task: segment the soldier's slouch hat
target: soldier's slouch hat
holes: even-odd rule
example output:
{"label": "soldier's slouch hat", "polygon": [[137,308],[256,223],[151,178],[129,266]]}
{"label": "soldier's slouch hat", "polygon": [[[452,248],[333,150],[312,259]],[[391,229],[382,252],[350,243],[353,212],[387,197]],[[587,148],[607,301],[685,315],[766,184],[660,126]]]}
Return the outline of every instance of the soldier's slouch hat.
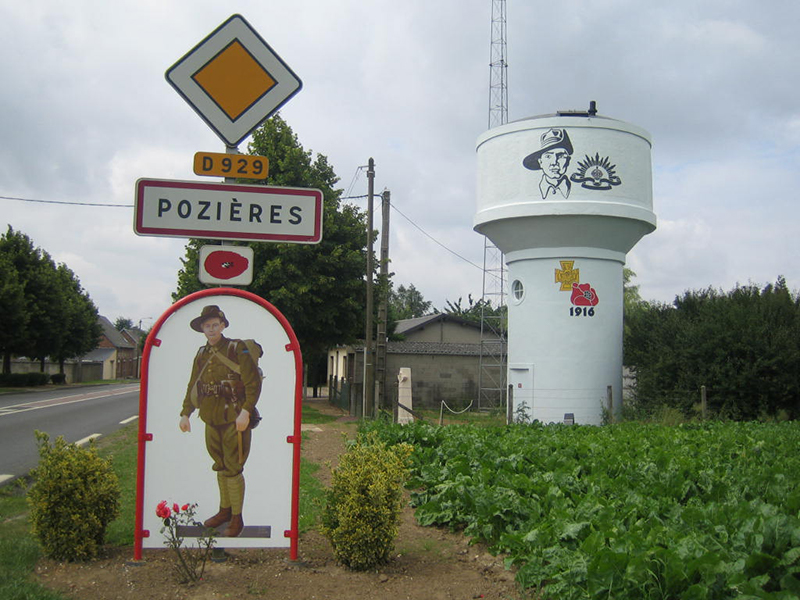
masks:
{"label": "soldier's slouch hat", "polygon": [[551,151],[557,148],[563,148],[570,156],[573,152],[573,147],[570,139],[567,133],[566,129],[556,128],[551,128],[541,135],[540,141],[541,143],[541,149],[526,156],[522,163],[524,167],[531,170],[541,170],[541,166],[539,160],[545,152]]}
{"label": "soldier's slouch hat", "polygon": [[203,322],[211,318],[219,318],[227,328],[230,324],[224,314],[217,305],[210,305],[203,308],[200,316],[194,319],[190,322],[190,326],[193,330],[203,333],[202,326]]}

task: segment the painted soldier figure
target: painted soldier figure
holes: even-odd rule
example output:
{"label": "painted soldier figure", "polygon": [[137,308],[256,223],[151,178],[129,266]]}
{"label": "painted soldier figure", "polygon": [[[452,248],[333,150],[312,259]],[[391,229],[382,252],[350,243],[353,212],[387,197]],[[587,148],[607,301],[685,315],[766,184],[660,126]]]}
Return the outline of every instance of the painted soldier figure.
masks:
{"label": "painted soldier figure", "polygon": [[256,405],[261,388],[261,375],[256,362],[260,355],[260,346],[250,341],[228,339],[222,335],[229,322],[217,305],[203,307],[201,315],[190,322],[191,328],[206,335],[207,343],[199,349],[194,360],[191,377],[183,403],[179,428],[184,432],[191,431],[189,416],[198,408],[200,418],[205,424],[205,440],[207,450],[213,461],[212,469],[216,472],[220,499],[218,513],[206,520],[204,526],[215,529],[227,523],[223,536],[237,537],[244,528],[242,513],[245,493],[244,465],[248,457],[251,444],[251,429],[257,421]]}
{"label": "painted soldier figure", "polygon": [[550,196],[560,195],[565,199],[569,197],[571,186],[570,180],[566,175],[573,151],[572,144],[565,128],[553,128],[543,133],[540,140],[541,148],[537,151],[525,157],[522,164],[526,169],[543,171],[539,186],[542,199],[546,199]]}

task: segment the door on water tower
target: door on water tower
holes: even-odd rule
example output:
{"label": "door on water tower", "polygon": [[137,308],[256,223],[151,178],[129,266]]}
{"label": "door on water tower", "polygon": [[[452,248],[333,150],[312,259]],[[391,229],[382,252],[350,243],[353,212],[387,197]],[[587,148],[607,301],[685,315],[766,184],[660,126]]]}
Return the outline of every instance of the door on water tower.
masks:
{"label": "door on water tower", "polygon": [[522,422],[531,421],[534,410],[534,368],[533,364],[525,364],[513,363],[509,365],[508,378],[508,386],[513,390],[511,395],[513,398],[513,413],[511,416],[514,422]]}

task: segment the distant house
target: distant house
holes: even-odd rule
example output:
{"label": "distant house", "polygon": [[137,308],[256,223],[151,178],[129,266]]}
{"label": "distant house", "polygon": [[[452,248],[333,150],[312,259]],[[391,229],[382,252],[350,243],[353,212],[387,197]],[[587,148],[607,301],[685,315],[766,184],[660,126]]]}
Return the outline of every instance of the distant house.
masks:
{"label": "distant house", "polygon": [[98,320],[102,329],[102,336],[96,349],[82,357],[82,361],[95,362],[103,362],[103,371],[102,380],[113,379],[136,378],[140,375],[140,354],[138,348],[138,344],[143,332],[137,329],[118,331],[106,317],[100,316]]}
{"label": "distant house", "polygon": [[[441,313],[417,318],[398,321],[394,333],[403,336],[404,341],[391,341],[387,343],[385,378],[382,389],[387,406],[397,397],[397,375],[401,367],[411,368],[412,392],[415,407],[438,408],[443,400],[453,408],[467,406],[477,395],[481,348],[481,330],[480,325],[446,313]],[[363,388],[364,348],[363,344],[336,348],[329,351],[328,366],[329,385],[335,390],[341,389],[343,385],[350,391],[351,402],[350,413],[359,414],[359,404]],[[495,336],[484,334],[485,338],[499,339]]]}
{"label": "distant house", "polygon": [[480,325],[446,313],[438,313],[417,318],[407,319],[398,321],[395,330],[395,334],[404,338],[408,342],[426,342],[480,344],[481,338],[481,332]]}

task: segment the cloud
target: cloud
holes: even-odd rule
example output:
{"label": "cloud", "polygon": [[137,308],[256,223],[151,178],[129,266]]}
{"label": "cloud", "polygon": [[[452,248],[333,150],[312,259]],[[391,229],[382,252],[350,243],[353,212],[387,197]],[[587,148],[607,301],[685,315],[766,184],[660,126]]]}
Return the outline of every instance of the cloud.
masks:
{"label": "cloud", "polygon": [[[565,3],[507,3],[509,117],[513,120],[563,109],[584,109],[595,99],[601,113],[646,128],[653,135],[654,195],[659,228],[641,241],[629,256],[645,297],[670,300],[685,289],[757,281],[765,283],[784,273],[791,287],[800,287],[795,232],[799,216],[793,198],[800,182],[800,113],[796,100],[800,40],[795,32],[800,6],[792,0],[756,4],[748,1],[647,3],[634,0],[600,0]],[[376,162],[376,191],[391,189],[393,204],[429,234],[471,262],[483,265],[483,238],[471,230],[475,206],[475,142],[488,123],[491,6],[483,0],[372,2],[299,0],[288,4],[245,0],[236,7],[303,80],[305,88],[281,110],[305,147],[328,156],[346,188],[357,175],[352,195],[366,194],[366,178],[358,169],[372,156]],[[151,0],[40,2],[0,5],[0,81],[0,196],[131,204],[136,178],[195,179],[190,162],[195,151],[222,151],[224,145],[164,80],[164,72],[230,15],[233,7],[208,0],[163,2]],[[168,307],[185,241],[134,236],[130,209],[43,205],[0,200],[0,227],[9,222],[74,269],[105,315],[130,317],[155,316]],[[397,214],[392,214],[391,253],[396,285],[413,283],[434,305],[481,293],[481,271],[437,245]]]}

